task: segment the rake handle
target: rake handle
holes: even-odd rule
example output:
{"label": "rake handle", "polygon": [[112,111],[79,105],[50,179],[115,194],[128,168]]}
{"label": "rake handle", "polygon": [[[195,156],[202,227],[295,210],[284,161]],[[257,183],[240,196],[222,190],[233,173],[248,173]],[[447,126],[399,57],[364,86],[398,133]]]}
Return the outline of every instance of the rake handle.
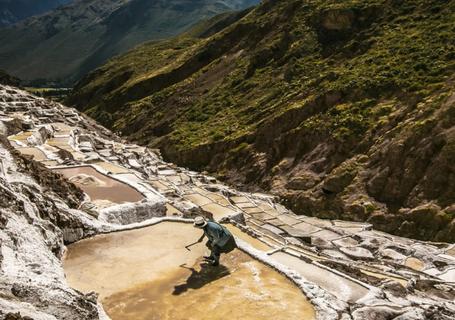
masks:
{"label": "rake handle", "polygon": [[192,246],[197,244],[198,243],[200,242],[198,241],[195,242],[190,244],[184,247],[189,251],[191,250],[189,248]]}

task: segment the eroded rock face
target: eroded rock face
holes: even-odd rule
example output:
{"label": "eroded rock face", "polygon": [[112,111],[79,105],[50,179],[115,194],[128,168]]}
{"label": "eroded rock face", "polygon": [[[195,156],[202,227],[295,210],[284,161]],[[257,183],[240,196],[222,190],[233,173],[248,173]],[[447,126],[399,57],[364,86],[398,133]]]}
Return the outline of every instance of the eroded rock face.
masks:
{"label": "eroded rock face", "polygon": [[[40,166],[12,151],[4,140],[0,144],[0,161],[4,170],[0,178],[0,207],[1,225],[0,232],[2,285],[0,287],[0,319],[49,319],[53,317],[60,319],[99,319],[96,300],[69,288],[66,283],[60,264],[60,259],[63,253],[64,231],[79,230],[76,240],[88,235],[95,229],[82,221],[91,219],[82,212],[73,210],[69,207],[79,204],[80,191],[66,181],[48,171],[44,166]],[[41,176],[39,180],[35,179],[37,175]]]}
{"label": "eroded rock face", "polygon": [[[454,94],[443,97],[434,97],[419,105],[421,109],[439,99],[439,108],[425,113],[415,112],[406,115],[399,113],[396,117],[408,117],[403,123],[383,133],[369,148],[363,155],[353,157],[334,165],[331,170],[327,163],[323,166],[330,169],[319,169],[318,176],[322,176],[321,182],[309,188],[305,187],[300,189],[294,187],[293,181],[301,175],[306,176],[306,171],[300,171],[299,165],[289,168],[287,176],[280,186],[271,183],[272,188],[286,199],[288,204],[298,212],[331,218],[340,218],[371,222],[376,228],[403,236],[429,240],[453,242],[455,238],[453,230],[454,217],[451,213],[455,195],[455,187],[452,177],[455,171],[453,146],[455,142],[453,109],[455,101]],[[322,150],[318,155],[322,160],[328,153]]]}
{"label": "eroded rock face", "polygon": [[[448,86],[443,93],[436,93],[418,103],[407,105],[399,101],[393,101],[393,112],[387,116],[387,120],[373,127],[357,140],[338,142],[323,134],[316,134],[304,129],[298,130],[292,129],[294,118],[306,119],[305,110],[282,116],[274,121],[264,123],[248,144],[224,157],[221,150],[232,149],[231,142],[219,142],[210,146],[204,145],[194,149],[175,153],[170,146],[163,146],[166,156],[180,163],[223,173],[219,177],[235,184],[243,184],[247,190],[269,190],[280,197],[297,213],[325,218],[367,221],[373,224],[375,228],[395,234],[419,239],[450,242],[454,241],[452,206],[455,200],[454,171],[455,119],[454,114],[455,96]],[[437,205],[439,209],[430,213],[434,223],[424,225],[423,220],[427,222],[431,219],[408,211],[426,204]],[[319,103],[318,108],[324,109],[325,100]],[[338,104],[337,100],[332,98],[331,103]]]}

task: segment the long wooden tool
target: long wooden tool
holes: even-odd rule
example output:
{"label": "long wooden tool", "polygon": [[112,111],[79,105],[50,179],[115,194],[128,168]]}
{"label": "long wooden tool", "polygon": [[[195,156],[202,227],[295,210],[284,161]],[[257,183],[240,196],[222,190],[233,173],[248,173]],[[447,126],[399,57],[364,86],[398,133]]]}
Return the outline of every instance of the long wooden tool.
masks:
{"label": "long wooden tool", "polygon": [[189,251],[191,251],[190,248],[190,247],[199,243],[199,241],[197,241],[195,242],[190,244],[184,247]]}

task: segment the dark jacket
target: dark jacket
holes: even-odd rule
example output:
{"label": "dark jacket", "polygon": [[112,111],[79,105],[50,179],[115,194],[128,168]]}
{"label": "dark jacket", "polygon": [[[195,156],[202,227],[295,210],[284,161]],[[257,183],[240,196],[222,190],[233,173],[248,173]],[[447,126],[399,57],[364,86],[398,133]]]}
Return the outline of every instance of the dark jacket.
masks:
{"label": "dark jacket", "polygon": [[232,234],[223,226],[215,222],[209,221],[205,227],[203,229],[205,234],[213,246],[223,247],[228,241],[232,236]]}

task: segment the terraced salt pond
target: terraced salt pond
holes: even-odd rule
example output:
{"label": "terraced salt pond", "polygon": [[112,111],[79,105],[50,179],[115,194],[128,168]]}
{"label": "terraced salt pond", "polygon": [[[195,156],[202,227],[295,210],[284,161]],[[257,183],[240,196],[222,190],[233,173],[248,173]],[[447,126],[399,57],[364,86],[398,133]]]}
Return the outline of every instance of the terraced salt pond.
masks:
{"label": "terraced salt pond", "polygon": [[145,197],[139,192],[130,186],[103,174],[102,174],[90,166],[80,166],[78,167],[64,168],[54,169],[55,171],[60,173],[78,186],[86,193],[90,196],[91,200],[106,200],[114,203],[135,202],[142,200]]}
{"label": "terraced salt pond", "polygon": [[37,148],[29,147],[20,147],[22,148],[17,148],[21,154],[26,155],[32,156],[35,161],[43,161],[47,160],[46,154]]}
{"label": "terraced salt pond", "polygon": [[368,293],[368,289],[356,283],[347,280],[329,271],[308,263],[304,263],[299,259],[281,252],[278,252],[272,255],[275,260],[291,267],[305,277],[309,281],[317,284],[329,292],[337,296],[340,300],[354,302],[364,297]]}
{"label": "terraced salt pond", "polygon": [[96,291],[108,315],[113,319],[145,319],[149,320],[188,319],[303,319],[308,320],[315,319],[315,312],[312,306],[297,287],[282,275],[238,250],[222,256],[221,267],[215,268],[202,264],[201,257],[206,249],[203,244],[196,245],[188,252],[183,246],[193,242],[201,235],[201,231],[194,228],[189,224],[173,222],[163,222],[147,228],[96,236],[76,243],[69,246],[64,262],[64,266],[68,281],[71,286],[84,292]]}

